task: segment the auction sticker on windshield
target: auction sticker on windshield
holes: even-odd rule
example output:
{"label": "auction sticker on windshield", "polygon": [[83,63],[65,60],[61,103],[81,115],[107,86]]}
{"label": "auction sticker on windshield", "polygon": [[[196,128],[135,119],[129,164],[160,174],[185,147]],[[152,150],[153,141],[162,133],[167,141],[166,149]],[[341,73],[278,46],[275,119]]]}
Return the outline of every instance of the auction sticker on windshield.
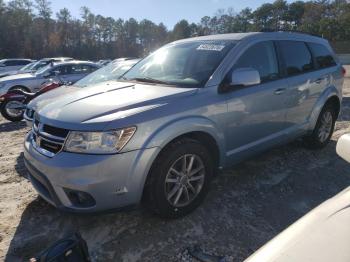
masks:
{"label": "auction sticker on windshield", "polygon": [[197,50],[215,51],[219,51],[219,52],[223,50],[226,47],[223,45],[207,44],[201,44],[201,45],[197,47]]}

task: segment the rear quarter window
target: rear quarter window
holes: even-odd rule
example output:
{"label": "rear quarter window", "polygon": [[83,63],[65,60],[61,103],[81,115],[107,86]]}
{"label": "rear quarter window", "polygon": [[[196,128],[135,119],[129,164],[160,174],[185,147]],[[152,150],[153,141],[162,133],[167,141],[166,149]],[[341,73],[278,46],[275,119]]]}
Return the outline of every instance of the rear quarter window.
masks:
{"label": "rear quarter window", "polygon": [[326,68],[331,67],[336,65],[335,59],[328,48],[321,44],[312,43],[308,43],[309,46],[313,54],[317,67],[318,68],[323,69],[321,68]]}
{"label": "rear quarter window", "polygon": [[314,66],[312,56],[308,48],[304,42],[296,41],[278,41],[280,52],[283,58],[287,75],[292,76],[300,74],[305,73],[314,69]]}

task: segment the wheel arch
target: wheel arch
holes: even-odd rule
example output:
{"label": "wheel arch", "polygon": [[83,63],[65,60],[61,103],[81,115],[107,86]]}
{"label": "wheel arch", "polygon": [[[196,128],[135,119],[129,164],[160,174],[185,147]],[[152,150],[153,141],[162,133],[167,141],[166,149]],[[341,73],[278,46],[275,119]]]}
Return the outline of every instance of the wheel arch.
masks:
{"label": "wheel arch", "polygon": [[215,153],[218,166],[223,165],[224,161],[225,151],[224,134],[222,130],[212,121],[204,117],[188,117],[180,119],[175,120],[168,123],[159,128],[144,141],[143,148],[147,148],[158,147],[162,150],[167,146],[177,140],[185,137],[195,139],[202,143]]}
{"label": "wheel arch", "polygon": [[11,87],[7,90],[10,91],[11,91],[15,89],[23,89],[27,92],[30,92],[30,89],[27,87],[23,85],[16,85]]}
{"label": "wheel arch", "polygon": [[207,148],[209,152],[213,157],[215,165],[219,168],[223,165],[224,160],[223,135],[210,120],[203,117],[189,117],[184,119],[179,119],[167,124],[150,136],[144,144],[143,148],[152,148],[156,147],[160,150],[156,150],[154,155],[150,158],[151,162],[145,171],[143,179],[140,182],[139,187],[142,193],[139,198],[142,199],[147,184],[147,180],[155,162],[161,153],[169,146],[173,143],[181,139],[186,138],[197,140]]}
{"label": "wheel arch", "polygon": [[329,97],[325,103],[325,105],[332,105],[336,111],[336,116],[338,117],[340,113],[341,105],[341,103],[339,97],[334,95],[334,96]]}
{"label": "wheel arch", "polygon": [[326,104],[332,103],[335,106],[337,114],[338,117],[341,110],[341,95],[336,87],[332,86],[325,90],[319,98],[314,107],[310,116],[309,121],[310,125],[309,126],[309,130],[313,130],[315,127],[320,113]]}
{"label": "wheel arch", "polygon": [[163,147],[158,151],[151,164],[147,172],[144,180],[142,186],[143,184],[141,199],[145,201],[147,186],[149,183],[150,174],[156,162],[159,157],[164,151],[168,149],[168,147],[180,140],[185,139],[189,139],[197,141],[205,147],[206,147],[210,155],[213,157],[215,170],[214,169],[214,174],[216,174],[220,164],[220,149],[214,137],[210,134],[206,132],[202,131],[193,131],[191,132],[184,133],[176,137],[171,140]]}

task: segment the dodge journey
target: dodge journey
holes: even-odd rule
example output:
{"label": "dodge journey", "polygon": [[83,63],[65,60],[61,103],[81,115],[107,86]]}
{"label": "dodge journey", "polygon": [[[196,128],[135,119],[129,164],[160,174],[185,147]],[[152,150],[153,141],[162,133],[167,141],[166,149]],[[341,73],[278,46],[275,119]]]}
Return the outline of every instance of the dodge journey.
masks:
{"label": "dodge journey", "polygon": [[[208,191],[211,180],[218,171],[274,146],[299,138],[303,139],[309,148],[322,148],[329,142],[340,110],[344,71],[326,39],[306,34],[283,32],[227,34],[192,38],[170,43],[144,58],[120,79],[103,82],[82,88],[76,87],[74,92],[61,92],[58,88],[55,100],[48,103],[38,103],[34,110],[33,128],[26,138],[24,155],[31,182],[40,195],[47,201],[60,209],[77,212],[91,212],[133,206],[141,202],[162,217],[175,218],[187,214],[200,205]],[[37,99],[45,100],[45,94]]]}

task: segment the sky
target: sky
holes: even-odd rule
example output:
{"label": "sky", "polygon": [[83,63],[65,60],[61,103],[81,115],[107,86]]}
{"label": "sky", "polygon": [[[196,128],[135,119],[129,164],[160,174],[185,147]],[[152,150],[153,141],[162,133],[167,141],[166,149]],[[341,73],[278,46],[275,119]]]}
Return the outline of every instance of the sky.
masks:
{"label": "sky", "polygon": [[80,17],[80,6],[88,6],[92,13],[117,18],[128,19],[132,17],[139,21],[145,18],[157,23],[163,22],[170,30],[180,19],[186,19],[190,22],[198,23],[203,16],[211,16],[215,14],[217,10],[222,8],[226,9],[232,7],[236,13],[246,7],[254,9],[264,3],[274,1],[260,0],[204,0],[50,0],[55,13],[62,8],[67,7],[75,18]]}

